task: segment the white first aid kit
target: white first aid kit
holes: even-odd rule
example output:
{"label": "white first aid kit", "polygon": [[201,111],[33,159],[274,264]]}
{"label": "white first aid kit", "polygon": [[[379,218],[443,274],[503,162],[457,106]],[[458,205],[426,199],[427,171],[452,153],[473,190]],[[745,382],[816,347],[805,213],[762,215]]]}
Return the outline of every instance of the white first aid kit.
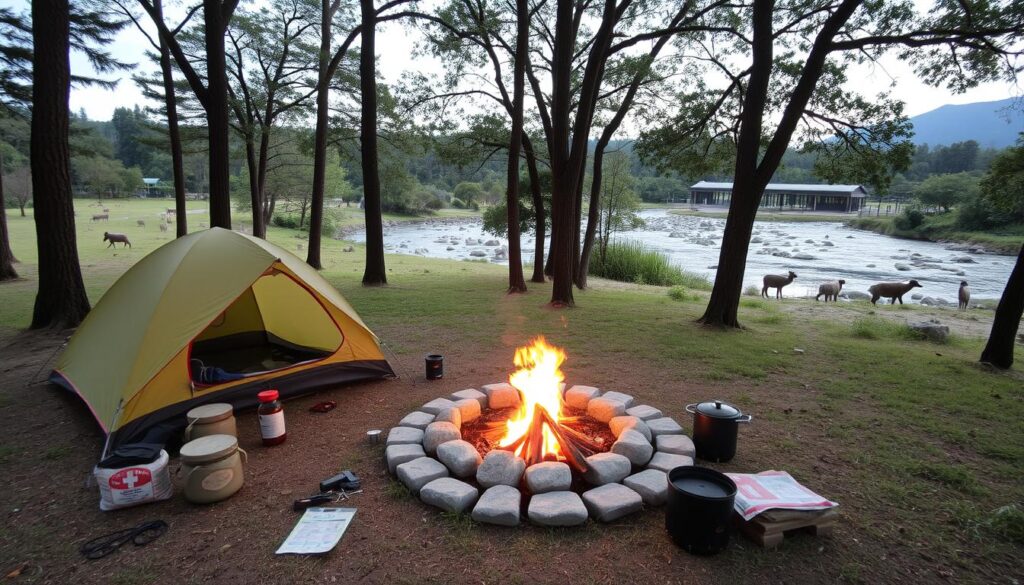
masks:
{"label": "white first aid kit", "polygon": [[169,457],[166,451],[161,450],[158,458],[150,463],[133,465],[120,468],[105,468],[95,467],[93,473],[100,490],[100,509],[107,511],[134,506],[146,503],[169,499],[174,494],[168,467]]}

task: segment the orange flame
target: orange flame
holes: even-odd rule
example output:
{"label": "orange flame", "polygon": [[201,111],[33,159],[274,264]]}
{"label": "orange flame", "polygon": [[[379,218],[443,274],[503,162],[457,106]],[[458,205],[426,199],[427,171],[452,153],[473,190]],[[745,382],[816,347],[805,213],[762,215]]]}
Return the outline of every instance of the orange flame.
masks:
{"label": "orange flame", "polygon": [[[533,340],[531,345],[517,348],[514,358],[514,363],[519,369],[509,377],[509,383],[520,391],[522,400],[519,410],[507,421],[507,433],[499,442],[499,446],[510,446],[529,431],[536,405],[542,407],[555,422],[561,419],[561,404],[560,385],[565,377],[559,368],[566,358],[565,352],[560,348],[549,345],[543,337],[539,336]],[[557,439],[548,427],[543,425],[543,455],[551,455],[558,457],[561,451]],[[515,451],[517,455],[522,455],[523,443]]]}

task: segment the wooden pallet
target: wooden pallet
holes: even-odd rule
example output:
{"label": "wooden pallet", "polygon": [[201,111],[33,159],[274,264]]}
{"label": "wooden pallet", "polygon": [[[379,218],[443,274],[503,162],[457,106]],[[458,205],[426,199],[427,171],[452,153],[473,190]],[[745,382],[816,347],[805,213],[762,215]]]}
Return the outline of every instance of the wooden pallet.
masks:
{"label": "wooden pallet", "polygon": [[734,515],[737,526],[744,535],[764,548],[771,548],[779,545],[786,535],[800,531],[808,532],[816,536],[822,536],[830,534],[838,518],[838,511],[834,508],[821,511],[769,510],[755,517],[749,521],[743,521],[738,514]]}

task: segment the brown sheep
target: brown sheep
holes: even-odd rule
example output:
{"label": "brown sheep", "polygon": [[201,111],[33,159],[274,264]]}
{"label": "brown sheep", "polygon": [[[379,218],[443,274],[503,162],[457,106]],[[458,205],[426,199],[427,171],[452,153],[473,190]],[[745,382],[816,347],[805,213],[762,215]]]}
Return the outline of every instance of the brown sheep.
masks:
{"label": "brown sheep", "polygon": [[137,226],[140,227],[145,227],[145,221],[141,219],[140,219],[138,220],[137,221]]}
{"label": "brown sheep", "polygon": [[816,302],[823,294],[825,297],[825,302],[827,302],[831,299],[833,302],[837,302],[838,296],[845,282],[842,278],[837,281],[824,283],[819,286],[819,291],[816,297]]}
{"label": "brown sheep", "polygon": [[968,307],[971,295],[967,281],[961,281],[958,293],[959,309],[964,310],[968,309]]}
{"label": "brown sheep", "polygon": [[902,298],[910,289],[922,286],[917,280],[911,280],[905,283],[900,282],[880,283],[873,285],[868,289],[872,295],[871,304],[875,304],[880,297],[890,298],[891,304],[895,304],[896,300],[903,304]]}
{"label": "brown sheep", "polygon": [[163,222],[159,224],[159,228],[161,232],[167,232],[168,230],[168,224]]}
{"label": "brown sheep", "polygon": [[789,271],[788,276],[778,275],[765,275],[763,278],[763,287],[761,292],[761,296],[768,299],[768,288],[777,288],[776,298],[782,299],[781,291],[783,287],[791,283],[797,276],[793,271]]}
{"label": "brown sheep", "polygon": [[116,247],[115,243],[121,243],[125,245],[130,248],[131,244],[126,235],[117,233],[112,233],[104,232],[104,236],[103,241],[109,241],[108,248],[112,246]]}
{"label": "brown sheep", "polygon": [[93,215],[92,216],[91,221],[109,220],[109,214],[95,214]]}

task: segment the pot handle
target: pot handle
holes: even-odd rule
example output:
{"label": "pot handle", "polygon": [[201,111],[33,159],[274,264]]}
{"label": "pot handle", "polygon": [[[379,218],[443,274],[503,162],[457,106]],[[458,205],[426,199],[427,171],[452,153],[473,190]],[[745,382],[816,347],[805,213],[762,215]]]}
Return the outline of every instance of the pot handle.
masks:
{"label": "pot handle", "polygon": [[752,415],[746,414],[748,415],[743,415],[734,420],[738,423],[750,423],[752,420]]}
{"label": "pot handle", "polygon": [[685,409],[688,413],[695,414],[696,414],[696,408],[699,404],[696,403],[692,404],[686,405]]}

